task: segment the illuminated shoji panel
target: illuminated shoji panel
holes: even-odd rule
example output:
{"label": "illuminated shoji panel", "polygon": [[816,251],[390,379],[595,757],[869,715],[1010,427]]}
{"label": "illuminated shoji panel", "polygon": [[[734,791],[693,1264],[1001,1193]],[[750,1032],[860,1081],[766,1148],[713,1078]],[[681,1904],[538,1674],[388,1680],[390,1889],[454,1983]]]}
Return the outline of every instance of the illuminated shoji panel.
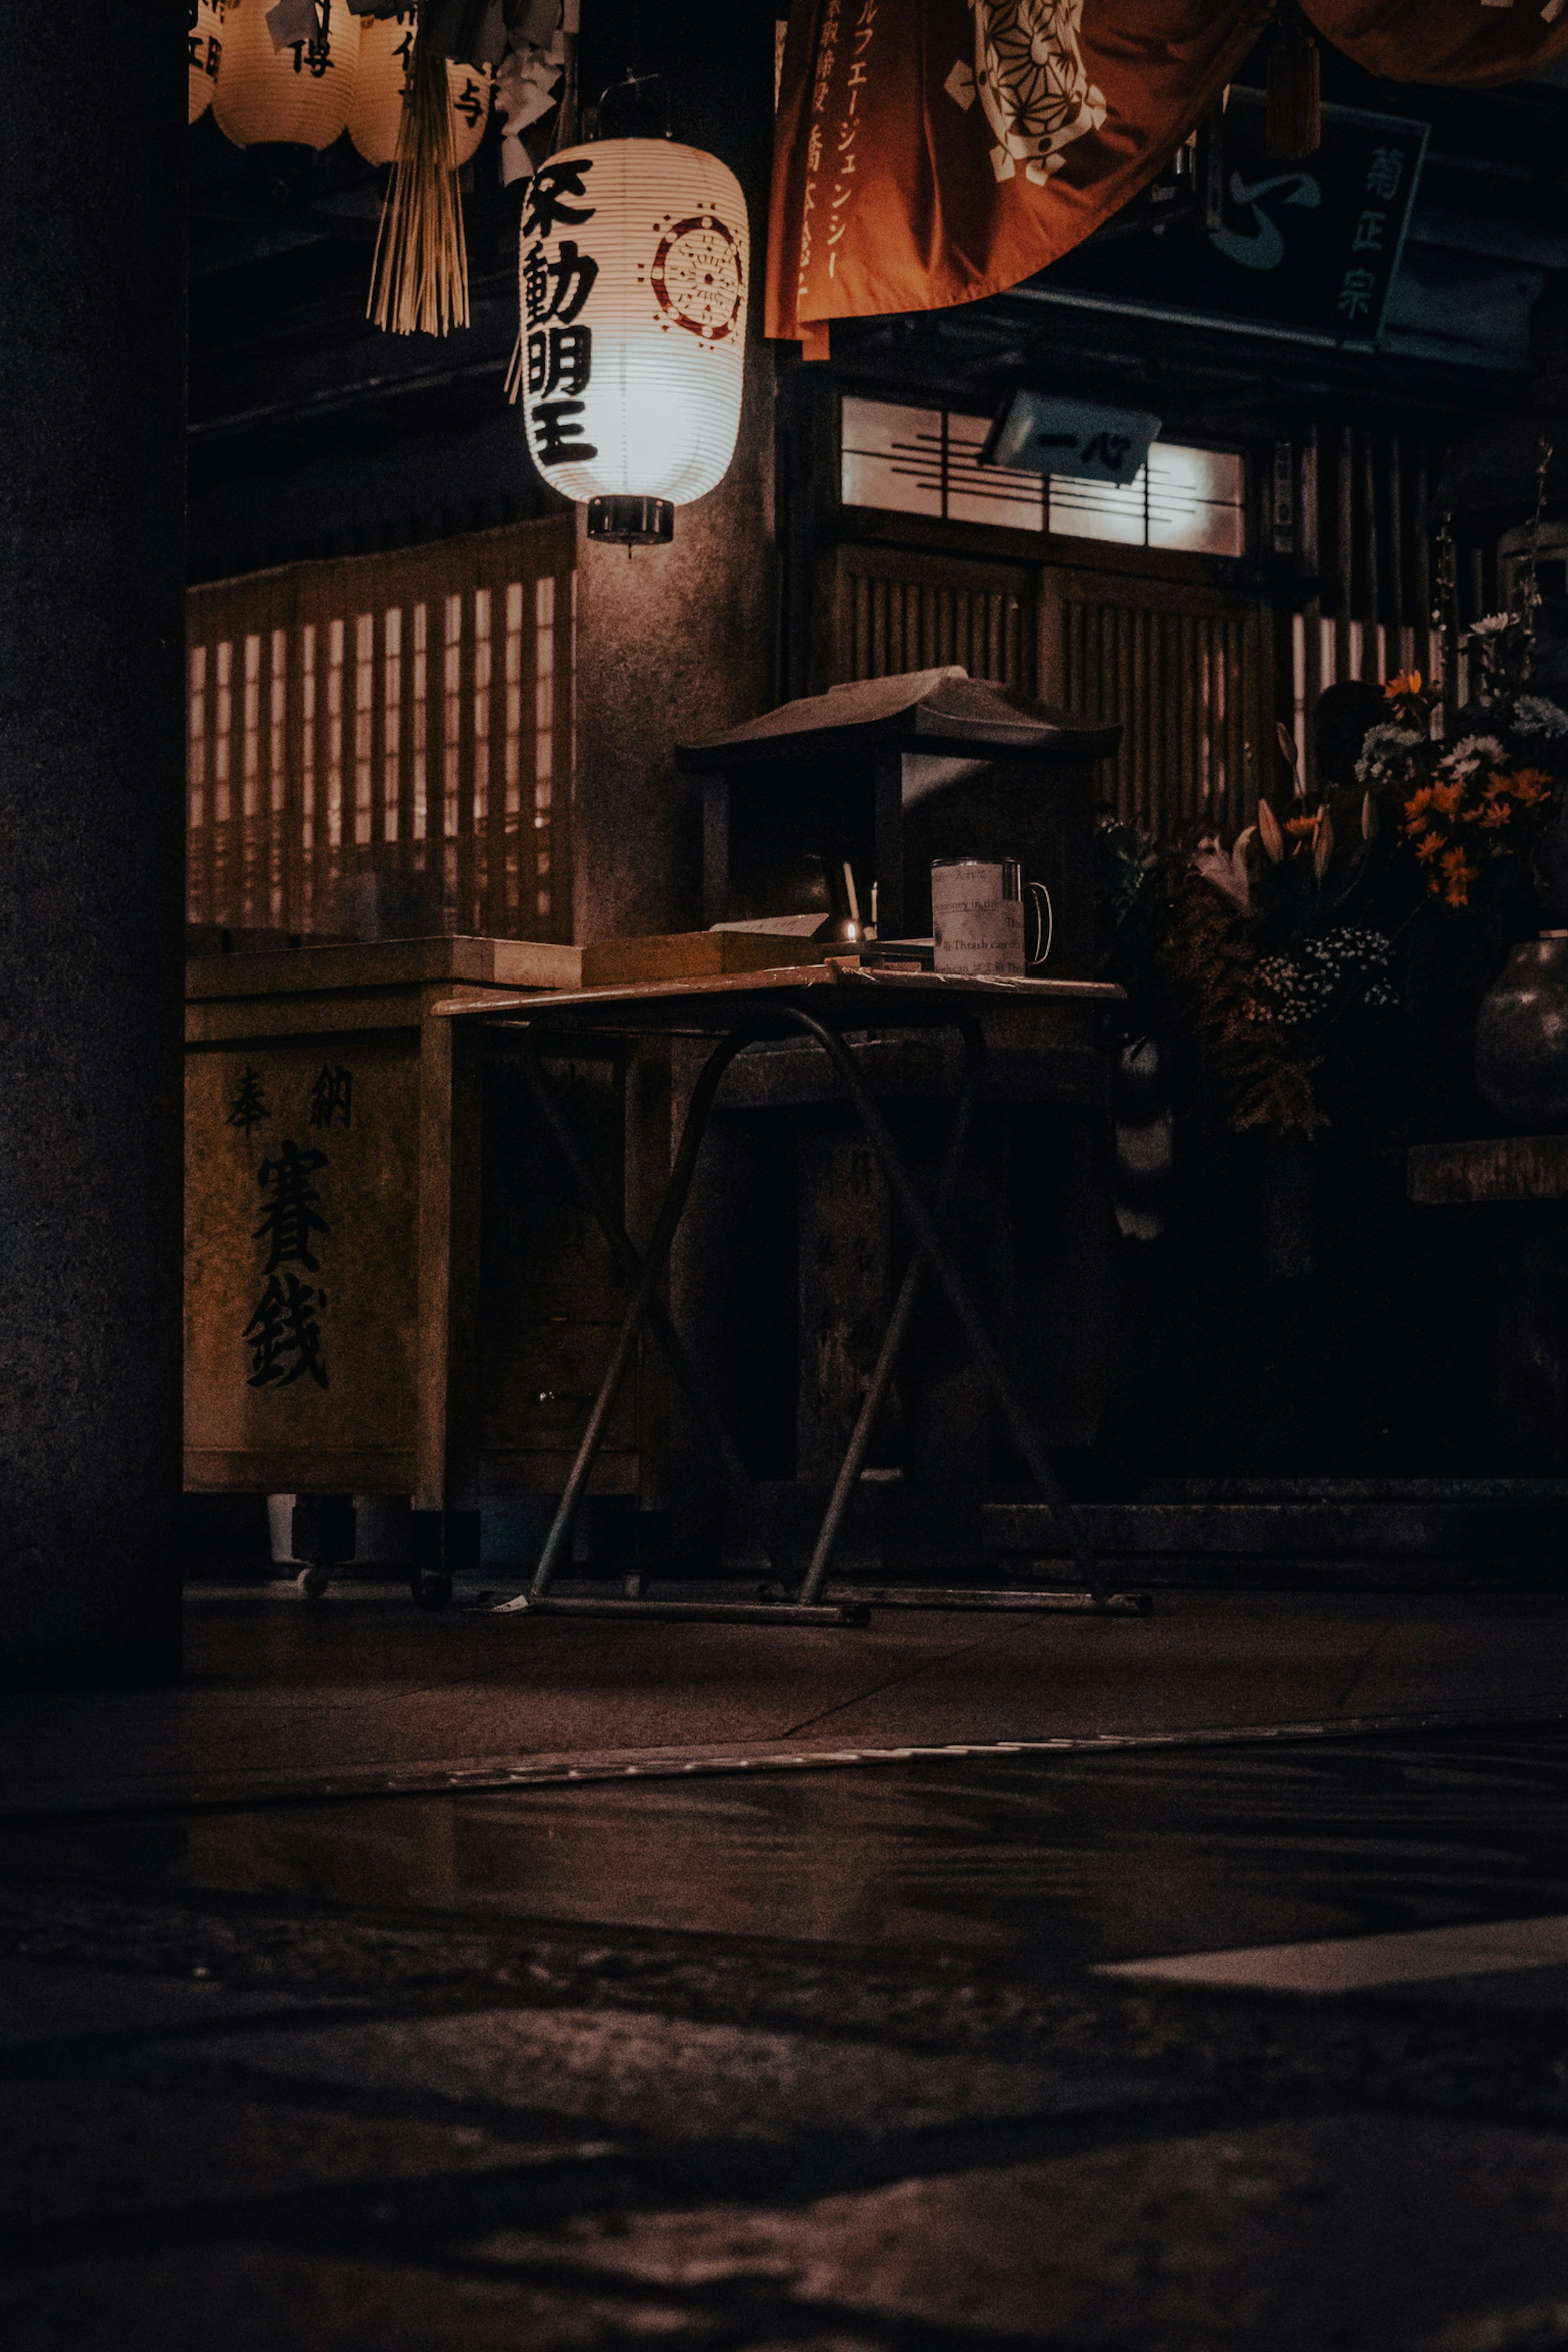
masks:
{"label": "illuminated shoji panel", "polygon": [[574,526],[567,516],[508,526],[399,552],[293,565],[194,589],[188,597],[188,920],[237,929],[331,931],[332,885],[361,866],[431,876],[439,883],[443,927],[448,933],[564,940],[571,936],[571,816],[574,746]]}

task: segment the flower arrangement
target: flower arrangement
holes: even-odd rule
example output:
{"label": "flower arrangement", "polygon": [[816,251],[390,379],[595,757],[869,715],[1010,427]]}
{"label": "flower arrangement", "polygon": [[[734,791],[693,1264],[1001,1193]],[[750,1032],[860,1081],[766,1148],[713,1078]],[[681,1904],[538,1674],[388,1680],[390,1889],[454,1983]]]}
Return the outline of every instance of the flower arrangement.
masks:
{"label": "flower arrangement", "polygon": [[[1533,878],[1542,845],[1568,797],[1568,710],[1539,688],[1528,601],[1523,615],[1500,614],[1477,624],[1466,636],[1469,695],[1452,741],[1436,733],[1440,696],[1415,671],[1374,686],[1337,686],[1339,741],[1321,786],[1309,792],[1293,737],[1280,727],[1279,753],[1290,772],[1289,794],[1260,801],[1256,820],[1230,841],[1210,835],[1185,855],[1156,850],[1123,826],[1109,825],[1101,842],[1101,901],[1113,967],[1147,1019],[1184,1044],[1199,1093],[1234,1131],[1310,1137],[1326,1124],[1350,1071],[1373,1069],[1392,1049],[1384,1017],[1400,1002],[1398,941],[1424,908],[1442,917],[1471,908],[1487,873],[1511,859],[1517,879]],[[1510,891],[1491,891],[1477,911],[1488,922],[1513,920]]]}
{"label": "flower arrangement", "polygon": [[1214,835],[1201,839],[1185,858],[1169,856],[1152,866],[1131,837],[1123,841],[1107,877],[1107,900],[1120,926],[1129,894],[1161,902],[1152,956],[1156,990],[1191,1048],[1200,1090],[1234,1132],[1310,1137],[1329,1121],[1320,1073],[1363,1032],[1358,1016],[1384,1011],[1397,1003],[1393,941],[1379,921],[1378,884],[1393,848],[1367,793],[1331,785],[1312,803],[1300,776],[1295,740],[1281,727],[1279,749],[1291,771],[1292,797],[1279,808],[1260,801],[1256,820],[1229,843]]}
{"label": "flower arrangement", "polygon": [[1451,909],[1466,908],[1485,868],[1504,857],[1531,861],[1561,802],[1556,762],[1568,751],[1568,714],[1548,698],[1528,691],[1532,649],[1528,614],[1501,614],[1478,621],[1465,636],[1472,688],[1465,717],[1484,725],[1447,744],[1432,732],[1437,696],[1416,671],[1395,677],[1384,688],[1390,718],[1368,731],[1356,772],[1371,803],[1387,803],[1427,892]]}
{"label": "flower arrangement", "polygon": [[1373,841],[1339,794],[1310,809],[1300,790],[1284,816],[1264,801],[1258,818],[1230,843],[1207,835],[1186,856],[1156,850],[1123,825],[1102,828],[1100,894],[1120,951],[1112,965],[1146,1018],[1184,1042],[1200,1094],[1236,1133],[1310,1137],[1329,1122],[1318,1073],[1356,1030],[1355,1015],[1394,1005],[1394,948],[1386,932],[1353,917],[1366,890]]}

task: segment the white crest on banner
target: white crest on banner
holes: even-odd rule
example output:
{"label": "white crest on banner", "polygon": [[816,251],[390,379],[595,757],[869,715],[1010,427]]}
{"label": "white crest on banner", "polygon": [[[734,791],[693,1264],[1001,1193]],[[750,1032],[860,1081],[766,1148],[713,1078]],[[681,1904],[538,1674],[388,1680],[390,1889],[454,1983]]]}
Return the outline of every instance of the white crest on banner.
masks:
{"label": "white crest on banner", "polygon": [[1108,110],[1102,92],[1089,82],[1079,42],[1083,0],[969,0],[975,23],[974,64],[958,61],[943,85],[949,96],[966,110],[979,98],[984,118],[996,141],[990,158],[998,181],[1011,179],[1021,163],[1027,181],[1040,185],[1063,166],[1063,151],[1079,138],[1101,127]]}

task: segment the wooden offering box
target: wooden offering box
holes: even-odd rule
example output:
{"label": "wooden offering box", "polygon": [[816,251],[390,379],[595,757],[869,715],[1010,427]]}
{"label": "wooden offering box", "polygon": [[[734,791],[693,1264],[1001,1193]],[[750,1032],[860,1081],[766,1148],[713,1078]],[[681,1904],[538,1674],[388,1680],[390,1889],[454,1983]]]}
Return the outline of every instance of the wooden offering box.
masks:
{"label": "wooden offering box", "polygon": [[[194,1491],[406,1494],[432,1511],[553,1489],[562,1482],[623,1306],[608,1254],[551,1143],[541,1135],[506,1041],[454,1068],[452,1023],[430,1016],[440,1001],[810,961],[817,951],[795,940],[704,934],[579,948],[487,939],[437,939],[196,958],[187,966],[185,1483]],[[621,1171],[627,1214],[668,1162],[668,1083],[627,1088],[634,1045],[592,1044],[559,1068],[606,1169]],[[639,1391],[629,1381],[595,1485],[603,1493],[637,1490]]]}

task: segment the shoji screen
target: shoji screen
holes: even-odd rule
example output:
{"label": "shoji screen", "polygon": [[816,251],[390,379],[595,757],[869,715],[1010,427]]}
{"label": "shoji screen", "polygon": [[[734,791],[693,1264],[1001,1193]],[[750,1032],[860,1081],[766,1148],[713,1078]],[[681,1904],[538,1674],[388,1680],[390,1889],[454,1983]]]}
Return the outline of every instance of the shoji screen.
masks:
{"label": "shoji screen", "polygon": [[188,919],[194,923],[294,933],[328,929],[331,885],[362,865],[434,877],[447,932],[563,940],[571,932],[574,531],[571,516],[518,524],[396,552],[294,565],[193,589],[188,599]]}

